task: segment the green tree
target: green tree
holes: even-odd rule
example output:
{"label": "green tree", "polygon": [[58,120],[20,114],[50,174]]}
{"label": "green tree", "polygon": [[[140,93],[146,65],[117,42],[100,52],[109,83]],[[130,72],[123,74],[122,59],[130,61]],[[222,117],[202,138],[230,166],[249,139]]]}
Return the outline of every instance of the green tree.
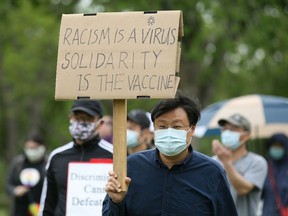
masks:
{"label": "green tree", "polygon": [[[80,1],[62,0],[43,1],[39,0],[3,0],[0,4],[0,135],[1,158],[5,157],[7,161],[19,151],[25,136],[32,130],[42,130],[49,148],[52,149],[69,140],[67,117],[71,101],[63,101],[59,102],[54,100],[58,37],[62,13],[76,13],[136,11],[182,10],[184,22],[184,36],[182,40],[182,52],[180,70],[181,79],[179,88],[191,95],[198,98],[203,107],[213,102],[227,98],[254,93],[276,95],[288,97],[287,75],[286,71],[288,67],[288,42],[287,38],[288,26],[288,2],[283,0],[273,0],[265,1],[261,0],[241,1],[216,0],[184,1],[162,0],[157,1],[137,0],[114,1],[110,0],[85,0]],[[158,100],[128,100],[128,109],[140,107],[149,111]],[[112,102],[108,100],[103,103],[108,113],[112,114]]]}
{"label": "green tree", "polygon": [[[0,103],[2,110],[0,115],[1,125],[1,145],[7,149],[6,157],[9,158],[17,152],[20,141],[29,131],[36,129],[44,129],[48,144],[53,147],[69,138],[65,113],[69,111],[70,101],[60,102],[54,102],[54,89],[59,26],[62,13],[78,13],[124,11],[179,10],[183,11],[185,37],[182,39],[181,76],[180,88],[192,96],[198,97],[203,107],[211,103],[221,99],[252,93],[270,94],[288,96],[286,82],[287,54],[286,50],[288,46],[286,38],[287,26],[287,4],[283,1],[252,1],[248,2],[238,1],[174,1],[170,0],[152,1],[135,1],[129,0],[116,2],[107,0],[90,1],[41,1],[37,0],[25,1],[6,1],[0,4],[1,17],[0,56],[0,93],[2,99]],[[141,107],[150,110],[157,101],[135,100],[129,100],[129,108]],[[111,114],[112,101],[104,101],[105,106]],[[83,8],[79,7],[85,2],[89,3]]]}
{"label": "green tree", "polygon": [[[183,11],[185,37],[182,39],[181,76],[180,88],[192,96],[198,97],[203,107],[217,100],[252,93],[270,94],[288,96],[286,82],[287,54],[286,50],[288,46],[286,38],[287,26],[287,4],[283,1],[252,1],[248,2],[238,1],[234,2],[226,1],[177,1],[165,0],[148,2],[143,0],[137,2],[130,0],[116,2],[107,0],[90,1],[39,1],[35,0],[27,1],[6,1],[0,5],[1,14],[0,67],[1,111],[0,118],[2,127],[0,128],[1,138],[1,144],[7,148],[7,158],[16,153],[19,142],[29,131],[40,128],[44,129],[49,142],[54,147],[61,141],[68,139],[65,113],[68,111],[70,102],[54,102],[54,89],[59,26],[62,13],[78,13],[124,11],[179,10]],[[157,101],[135,100],[129,100],[129,108],[142,107],[149,111]],[[111,114],[112,101],[104,101],[105,106]],[[85,2],[89,3],[83,8],[79,7]]]}
{"label": "green tree", "polygon": [[1,130],[2,134],[1,139],[1,143],[6,150],[6,158],[10,159],[11,155],[15,155],[24,138],[30,131],[47,127],[52,123],[47,120],[52,119],[49,117],[53,111],[53,94],[55,74],[57,50],[57,40],[59,24],[57,17],[48,14],[44,7],[37,7],[29,1],[21,1],[17,6],[9,5],[5,7],[6,11],[1,27],[1,51],[0,58],[1,63],[0,67],[1,81],[1,122]]}

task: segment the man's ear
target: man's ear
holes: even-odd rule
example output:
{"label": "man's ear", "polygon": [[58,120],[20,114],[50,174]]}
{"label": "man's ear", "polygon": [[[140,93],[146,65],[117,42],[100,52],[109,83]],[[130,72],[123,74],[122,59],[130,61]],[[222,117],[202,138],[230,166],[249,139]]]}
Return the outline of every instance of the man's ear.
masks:
{"label": "man's ear", "polygon": [[247,131],[245,131],[243,135],[242,135],[244,140],[245,140],[246,143],[251,137],[251,132]]}
{"label": "man's ear", "polygon": [[151,132],[149,128],[144,128],[146,129],[142,130],[144,132],[142,132],[145,137],[147,138],[151,137],[151,133],[154,134],[154,132]]}
{"label": "man's ear", "polygon": [[193,136],[196,128],[196,125],[192,125],[191,128],[192,135],[190,136]]}
{"label": "man's ear", "polygon": [[105,123],[104,120],[100,119],[98,119],[96,120],[95,118],[95,123],[98,123],[98,125],[96,125],[99,129],[99,125],[100,127]]}
{"label": "man's ear", "polygon": [[143,141],[147,144],[151,144],[152,141],[154,136],[153,132],[150,131],[149,128],[145,128],[147,129],[142,130],[142,134],[145,140]]}
{"label": "man's ear", "polygon": [[144,134],[148,134],[150,132],[149,129],[150,128],[146,128],[142,130]]}

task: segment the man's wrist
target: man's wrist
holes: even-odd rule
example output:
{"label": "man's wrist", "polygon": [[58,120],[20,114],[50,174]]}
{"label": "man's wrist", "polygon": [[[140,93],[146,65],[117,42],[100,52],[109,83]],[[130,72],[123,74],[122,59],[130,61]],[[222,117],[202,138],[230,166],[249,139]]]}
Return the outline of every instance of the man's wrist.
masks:
{"label": "man's wrist", "polygon": [[110,200],[113,204],[117,205],[121,205],[124,199],[124,197],[122,200],[118,201],[113,201],[111,197]]}
{"label": "man's wrist", "polygon": [[232,166],[233,168],[233,162],[231,160],[227,160],[223,162],[224,167],[226,170],[231,168]]}

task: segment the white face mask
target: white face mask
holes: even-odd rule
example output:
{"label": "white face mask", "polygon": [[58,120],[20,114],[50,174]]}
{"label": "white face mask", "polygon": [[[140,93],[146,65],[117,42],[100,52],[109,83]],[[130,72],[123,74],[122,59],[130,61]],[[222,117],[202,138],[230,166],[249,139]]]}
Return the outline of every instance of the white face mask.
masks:
{"label": "white face mask", "polygon": [[127,148],[132,148],[137,146],[138,144],[139,146],[138,138],[140,134],[141,133],[128,129],[127,130]]}
{"label": "white face mask", "polygon": [[77,140],[86,141],[92,138],[95,134],[96,127],[97,127],[100,121],[96,122],[98,123],[90,122],[86,122],[80,121],[70,120],[70,123],[69,130],[72,137]]}
{"label": "white face mask", "polygon": [[40,146],[36,148],[26,148],[25,147],[24,152],[28,160],[33,163],[33,162],[37,162],[41,160],[44,157],[46,149],[44,146]]}
{"label": "white face mask", "polygon": [[268,151],[268,153],[271,158],[275,160],[279,160],[283,158],[285,154],[285,150],[284,147],[272,146],[271,146]]}
{"label": "white face mask", "polygon": [[221,141],[224,146],[232,150],[235,150],[240,147],[241,144],[240,139],[241,133],[228,130],[224,130],[221,134]]}
{"label": "white face mask", "polygon": [[186,140],[187,134],[190,129],[188,131],[184,130],[178,130],[171,128],[166,128],[168,129],[163,129],[157,130],[153,133],[155,133],[155,145],[158,150],[163,154],[167,156],[173,156],[179,154],[185,150],[187,146]]}

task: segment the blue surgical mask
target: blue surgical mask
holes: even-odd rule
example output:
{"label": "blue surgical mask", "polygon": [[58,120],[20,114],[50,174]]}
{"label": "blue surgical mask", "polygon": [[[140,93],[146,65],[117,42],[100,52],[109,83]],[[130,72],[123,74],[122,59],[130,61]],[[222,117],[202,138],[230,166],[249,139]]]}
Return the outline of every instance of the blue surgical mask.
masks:
{"label": "blue surgical mask", "polygon": [[137,146],[138,145],[139,145],[138,139],[139,135],[139,132],[134,131],[129,129],[127,129],[127,148],[129,149]]}
{"label": "blue surgical mask", "polygon": [[178,154],[185,150],[187,146],[186,140],[187,132],[189,131],[183,130],[178,130],[171,128],[167,128],[169,129],[161,129],[157,130],[154,132],[155,136],[155,145],[158,150],[163,154],[167,156],[173,156]]}
{"label": "blue surgical mask", "polygon": [[273,146],[269,148],[268,152],[270,157],[275,160],[279,160],[283,158],[285,152],[284,148],[280,147],[275,147],[277,146],[273,147]]}
{"label": "blue surgical mask", "polygon": [[235,150],[240,147],[241,144],[240,139],[240,135],[242,135],[238,132],[236,132],[228,130],[224,130],[221,134],[221,141],[224,146],[232,150]]}

